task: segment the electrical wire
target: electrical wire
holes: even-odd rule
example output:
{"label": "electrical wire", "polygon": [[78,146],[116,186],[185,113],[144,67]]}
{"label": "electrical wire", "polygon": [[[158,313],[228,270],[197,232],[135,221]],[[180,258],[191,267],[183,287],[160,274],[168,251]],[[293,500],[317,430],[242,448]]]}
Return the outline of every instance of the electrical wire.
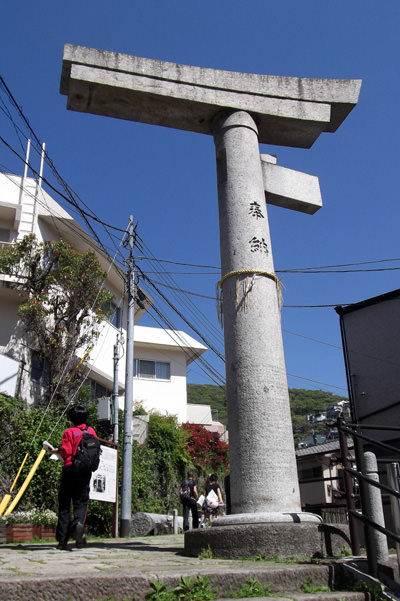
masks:
{"label": "electrical wire", "polygon": [[[224,377],[219,373],[217,369],[200,355],[195,360],[204,374],[218,386],[223,387],[225,382]],[[169,329],[174,331],[174,334],[179,334],[179,332],[174,325],[154,304],[149,310],[149,313],[154,320],[161,328],[165,330],[164,323],[168,326]],[[187,356],[191,357],[190,353],[187,352],[184,346],[179,345]],[[186,342],[182,339],[182,345]],[[155,318],[154,312],[157,316]]]}
{"label": "electrical wire", "polygon": [[347,389],[343,387],[338,386],[331,384],[326,384],[326,383],[307,378],[288,373],[287,372],[287,376],[294,378],[321,385],[331,388],[339,389],[347,392]]}
{"label": "electrical wire", "polygon": [[[199,310],[198,306],[193,303],[178,285],[172,277],[165,270],[162,265],[159,264],[158,260],[155,258],[150,262],[151,266],[157,267],[159,277],[161,277],[166,285],[168,285],[173,292],[173,297],[176,303],[185,308],[190,316],[190,320],[194,319],[198,325],[193,328],[193,332],[201,328],[207,335],[207,346],[211,343],[211,347],[216,346],[222,346],[223,342],[221,330],[216,328],[216,325],[210,321],[208,317]],[[140,251],[146,245],[138,235],[138,245]],[[162,297],[165,301],[165,297],[161,292],[157,286],[155,286],[156,290]],[[153,281],[149,277],[147,268],[145,273],[154,287]],[[144,272],[141,265],[139,269]],[[148,254],[151,254],[148,248]]]}

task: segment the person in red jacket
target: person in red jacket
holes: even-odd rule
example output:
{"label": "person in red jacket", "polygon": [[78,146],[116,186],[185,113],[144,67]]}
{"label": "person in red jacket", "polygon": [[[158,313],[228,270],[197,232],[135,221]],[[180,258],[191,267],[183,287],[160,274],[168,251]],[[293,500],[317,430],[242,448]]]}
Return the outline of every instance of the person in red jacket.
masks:
{"label": "person in red jacket", "polygon": [[[59,544],[57,548],[61,550],[69,550],[67,545],[70,534],[75,538],[77,547],[82,548],[86,543],[84,526],[89,498],[89,492],[91,473],[86,474],[74,473],[72,465],[73,457],[76,453],[88,420],[88,410],[82,405],[78,405],[71,408],[68,413],[68,418],[74,425],[64,431],[60,448],[53,450],[60,455],[64,462],[62,470],[58,499],[58,521],[56,531],[56,538]],[[97,437],[94,429],[89,426],[87,431]],[[71,501],[73,508],[73,520],[70,519]]]}

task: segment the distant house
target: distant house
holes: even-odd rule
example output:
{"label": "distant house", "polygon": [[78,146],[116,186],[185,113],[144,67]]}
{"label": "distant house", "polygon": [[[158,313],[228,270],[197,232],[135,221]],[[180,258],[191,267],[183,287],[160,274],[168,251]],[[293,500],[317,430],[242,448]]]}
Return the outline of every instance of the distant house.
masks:
{"label": "distant house", "polygon": [[180,423],[187,421],[187,414],[189,406],[187,402],[186,371],[188,365],[205,351],[206,347],[184,332],[173,330],[165,330],[158,328],[135,326],[134,330],[135,350],[134,379],[133,387],[135,400],[147,411],[155,410],[162,413],[176,414]]}
{"label": "distant house", "polygon": [[213,419],[212,411],[210,405],[189,403],[187,406],[187,422],[189,423],[201,425],[207,430],[218,434],[221,440],[227,443],[229,442],[228,431],[225,425],[218,421]]}
{"label": "distant house", "polygon": [[326,413],[326,418],[327,422],[331,424],[336,423],[337,419],[340,417],[347,421],[351,421],[350,401],[342,400],[336,404],[329,406]]}
{"label": "distant house", "polygon": [[[324,516],[331,514],[346,516],[346,504],[342,466],[340,460],[340,448],[339,441],[334,440],[320,444],[296,450],[297,467],[300,489],[301,502],[303,511],[314,512]],[[352,452],[353,444],[348,442],[350,452]]]}
{"label": "distant house", "polygon": [[[111,260],[89,235],[78,224],[39,184],[36,179],[8,174],[0,174],[0,246],[10,245],[29,234],[34,234],[39,241],[63,239],[80,253],[90,249],[95,252],[107,276],[106,285],[114,296],[111,316],[100,325],[100,336],[88,358],[83,373],[88,374],[86,383],[90,386],[93,398],[109,396],[113,388],[114,369],[113,364],[113,352],[117,334],[121,333],[126,341],[126,324],[122,321],[120,308],[124,298],[124,275],[118,266],[110,264]],[[142,404],[146,410],[177,415],[180,422],[187,420],[186,375],[186,366],[206,351],[206,347],[184,332],[134,325],[135,348],[134,373],[134,401]],[[18,319],[19,296],[10,286],[10,279],[7,274],[0,274],[0,392],[20,396],[30,405],[42,396],[46,373],[46,362],[37,349],[30,346]],[[118,386],[121,408],[124,404],[125,372],[125,353],[121,353],[118,372]],[[151,304],[152,300],[146,297],[141,300],[141,306],[135,305],[135,323],[139,320]],[[87,349],[80,349],[76,355],[83,357]]]}

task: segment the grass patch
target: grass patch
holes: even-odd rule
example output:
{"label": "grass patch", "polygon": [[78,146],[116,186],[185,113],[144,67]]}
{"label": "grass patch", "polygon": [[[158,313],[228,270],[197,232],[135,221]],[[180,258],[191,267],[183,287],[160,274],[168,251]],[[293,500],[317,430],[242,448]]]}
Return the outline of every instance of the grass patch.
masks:
{"label": "grass patch", "polygon": [[192,576],[187,578],[182,576],[179,585],[172,589],[168,589],[164,583],[159,581],[153,581],[150,585],[150,590],[146,595],[146,601],[210,601],[216,598],[216,593],[212,591],[208,577],[204,576],[198,576],[195,580]]}
{"label": "grass patch", "polygon": [[328,586],[324,585],[315,585],[313,581],[313,578],[314,577],[310,576],[304,580],[301,586],[301,591],[307,594],[314,594],[322,592],[327,592],[331,590]]}
{"label": "grass patch", "polygon": [[200,560],[205,559],[213,559],[213,553],[210,546],[206,547],[208,548],[202,550],[199,556],[199,558]]}
{"label": "grass patch", "polygon": [[265,597],[272,596],[271,587],[272,589],[272,582],[267,585],[262,585],[257,579],[253,578],[249,578],[244,584],[242,584],[237,594],[233,593],[229,594],[229,597],[237,598],[260,597]]}
{"label": "grass patch", "polygon": [[[181,583],[172,589],[168,589],[166,585],[161,581],[153,581],[150,585],[150,589],[146,596],[146,601],[210,601],[223,596],[221,591],[212,590],[208,577],[204,576],[197,576],[197,578],[189,577],[190,578],[181,577]],[[228,598],[234,598],[241,599],[251,597],[268,597],[274,595],[271,591],[273,584],[263,585],[255,578],[249,578],[246,582],[241,585],[238,591],[229,592],[225,593]]]}

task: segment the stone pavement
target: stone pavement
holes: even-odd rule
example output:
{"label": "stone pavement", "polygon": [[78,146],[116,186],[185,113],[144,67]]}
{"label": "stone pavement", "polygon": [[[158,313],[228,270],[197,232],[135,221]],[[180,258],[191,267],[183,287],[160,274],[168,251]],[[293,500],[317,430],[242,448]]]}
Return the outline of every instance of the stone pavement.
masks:
{"label": "stone pavement", "polygon": [[[239,589],[249,578],[255,578],[265,585],[269,584],[272,591],[298,591],[305,580],[311,576],[314,585],[332,583],[332,565],[289,564],[260,561],[213,559],[203,559],[183,556],[184,536],[173,535],[125,539],[106,539],[90,541],[85,549],[77,549],[71,544],[72,552],[56,550],[56,543],[44,543],[0,544],[0,601],[97,601],[111,599],[115,601],[131,600],[142,601],[152,581],[159,580],[172,587],[179,583],[181,576],[207,575],[214,589],[221,591],[221,597]],[[350,596],[346,593],[346,599],[350,600]]]}

